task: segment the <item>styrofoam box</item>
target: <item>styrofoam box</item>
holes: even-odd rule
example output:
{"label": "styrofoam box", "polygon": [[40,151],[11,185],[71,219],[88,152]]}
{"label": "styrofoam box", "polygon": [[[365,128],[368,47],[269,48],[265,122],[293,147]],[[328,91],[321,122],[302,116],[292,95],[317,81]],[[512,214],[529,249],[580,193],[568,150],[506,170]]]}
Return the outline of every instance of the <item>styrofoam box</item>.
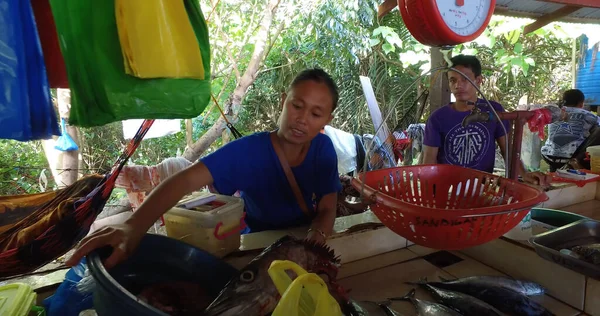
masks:
{"label": "styrofoam box", "polygon": [[[209,210],[202,210],[210,207],[202,206],[191,210],[175,207],[164,214],[165,225],[168,236],[182,241],[209,252],[218,257],[222,257],[240,248],[240,232],[242,228],[242,219],[244,211],[244,204],[242,199],[228,196],[218,195],[216,200],[210,203],[223,203],[225,204]],[[228,237],[223,239],[223,235]]]}

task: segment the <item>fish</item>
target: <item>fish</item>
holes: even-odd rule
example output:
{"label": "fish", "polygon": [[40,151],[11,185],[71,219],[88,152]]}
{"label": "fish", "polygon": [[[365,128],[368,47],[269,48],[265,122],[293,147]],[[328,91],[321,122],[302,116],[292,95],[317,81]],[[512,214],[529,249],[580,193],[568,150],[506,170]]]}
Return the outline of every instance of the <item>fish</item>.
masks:
{"label": "fish", "polygon": [[458,292],[438,288],[426,283],[424,283],[419,285],[427,290],[433,297],[436,301],[466,316],[501,316],[502,313],[489,304],[473,297],[473,296]]}
{"label": "fish", "polygon": [[327,278],[328,286],[331,286],[330,291],[335,298],[340,301],[347,298],[344,290],[335,283],[340,264],[340,260],[330,248],[324,244],[306,240],[300,240],[290,236],[284,236],[265,249],[228,282],[217,297],[204,311],[204,315],[211,316],[222,316],[237,315],[260,316],[272,313],[280,299],[280,295],[269,275],[268,270],[272,262],[276,260],[289,260],[294,262],[310,273],[324,274]]}
{"label": "fish", "polygon": [[412,289],[409,293],[402,297],[388,299],[392,301],[399,300],[410,301],[416,309],[418,316],[461,316],[460,313],[450,308],[438,303],[428,301],[415,298],[416,289]]}
{"label": "fish", "polygon": [[390,307],[391,301],[380,302],[366,301],[356,301],[349,299],[342,307],[342,311],[345,316],[402,316],[401,314],[394,310]]}
{"label": "fish", "polygon": [[581,246],[576,246],[572,248],[572,251],[576,253],[582,257],[582,259],[586,261],[595,265],[600,265],[600,244],[596,243],[598,244],[592,244]]}
{"label": "fish", "polygon": [[513,315],[542,316],[551,316],[553,314],[541,305],[531,299],[527,296],[513,290],[500,286],[491,286],[479,283],[470,284],[466,286],[463,284],[456,284],[440,282],[427,282],[422,280],[418,282],[408,282],[408,284],[428,284],[437,288],[442,289],[459,292],[472,296],[494,307],[499,311],[506,314]]}
{"label": "fish", "polygon": [[472,296],[462,293],[438,288],[426,283],[418,284],[428,291],[436,301],[466,316],[500,316],[503,314],[492,306]]}
{"label": "fish", "polygon": [[447,285],[456,285],[456,290],[464,286],[468,287],[469,286],[476,285],[486,287],[493,287],[497,286],[509,289],[528,296],[544,295],[545,291],[544,287],[534,282],[524,281],[502,276],[473,276],[469,277],[461,278],[453,280],[447,280],[441,277],[439,278]]}

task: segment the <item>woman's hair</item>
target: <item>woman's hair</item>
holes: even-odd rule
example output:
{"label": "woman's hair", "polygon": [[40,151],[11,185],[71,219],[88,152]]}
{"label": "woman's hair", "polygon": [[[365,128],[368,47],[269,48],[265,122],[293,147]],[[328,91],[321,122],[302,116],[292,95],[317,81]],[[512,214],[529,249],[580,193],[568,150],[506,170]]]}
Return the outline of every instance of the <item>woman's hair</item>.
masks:
{"label": "woman's hair", "polygon": [[480,76],[482,73],[482,67],[481,63],[477,57],[472,55],[465,55],[461,54],[455,56],[450,59],[452,63],[452,67],[458,66],[462,66],[471,69],[475,76],[476,77]]}
{"label": "woman's hair", "polygon": [[321,69],[317,68],[302,70],[294,79],[290,85],[290,89],[294,87],[300,83],[306,81],[314,81],[318,83],[322,83],[326,85],[330,91],[333,101],[332,112],[335,110],[338,104],[339,96],[338,88],[334,81],[328,73]]}
{"label": "woman's hair", "polygon": [[584,94],[581,90],[577,89],[570,89],[572,90],[568,90],[563,93],[563,98],[562,100],[563,106],[573,107],[577,107],[580,103],[584,102],[585,98]]}

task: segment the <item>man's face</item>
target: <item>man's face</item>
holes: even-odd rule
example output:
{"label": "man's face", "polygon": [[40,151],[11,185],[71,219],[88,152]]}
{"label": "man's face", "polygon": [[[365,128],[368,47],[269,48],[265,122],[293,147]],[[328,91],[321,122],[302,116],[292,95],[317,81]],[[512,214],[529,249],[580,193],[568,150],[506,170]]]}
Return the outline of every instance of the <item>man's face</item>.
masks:
{"label": "man's face", "polygon": [[311,141],[321,130],[326,125],[332,120],[333,100],[330,90],[325,84],[310,80],[299,82],[294,86],[286,96],[285,92],[282,96],[282,105],[283,109],[280,119],[280,128],[286,140],[295,144],[302,144]]}
{"label": "man's face", "polygon": [[[457,101],[463,102],[470,101],[475,101],[477,98],[477,89],[463,76],[459,73],[454,71],[449,71],[448,74],[449,85],[451,91],[454,95]],[[455,66],[454,68],[467,76],[471,80],[479,87],[482,81],[482,76],[476,76],[470,68],[463,66]]]}

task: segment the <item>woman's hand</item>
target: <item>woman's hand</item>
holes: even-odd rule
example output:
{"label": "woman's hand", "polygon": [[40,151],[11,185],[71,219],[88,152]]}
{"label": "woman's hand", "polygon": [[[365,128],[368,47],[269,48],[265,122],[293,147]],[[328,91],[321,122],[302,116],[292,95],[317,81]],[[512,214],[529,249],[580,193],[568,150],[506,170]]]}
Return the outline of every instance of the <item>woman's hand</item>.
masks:
{"label": "woman's hand", "polygon": [[325,243],[326,241],[326,240],[325,236],[318,231],[314,230],[312,230],[308,232],[306,239],[318,243]]}
{"label": "woman's hand", "polygon": [[72,256],[67,260],[66,265],[71,266],[77,265],[82,258],[94,250],[106,246],[112,246],[113,250],[111,255],[104,261],[104,266],[108,269],[123,261],[136,249],[146,232],[129,223],[114,225],[104,227],[85,238],[77,245],[76,250]]}
{"label": "woman's hand", "polygon": [[529,173],[524,173],[522,177],[524,182],[545,187],[549,186],[552,180],[552,176],[551,175],[540,172],[527,172]]}

